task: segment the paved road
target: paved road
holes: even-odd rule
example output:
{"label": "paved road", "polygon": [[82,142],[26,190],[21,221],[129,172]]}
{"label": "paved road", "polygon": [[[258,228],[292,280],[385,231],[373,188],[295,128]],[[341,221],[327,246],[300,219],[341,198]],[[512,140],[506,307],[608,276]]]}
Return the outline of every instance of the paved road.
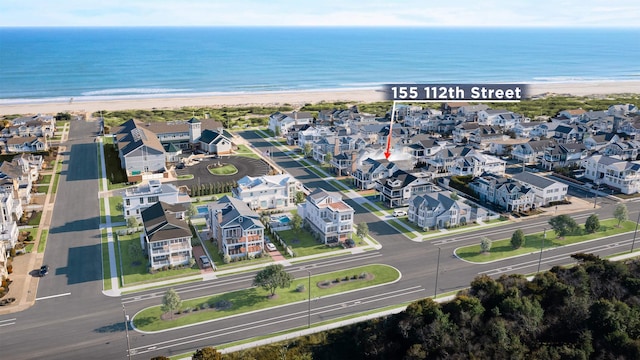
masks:
{"label": "paved road", "polygon": [[[126,359],[126,345],[121,302],[125,304],[129,314],[160,302],[164,289],[156,289],[116,298],[102,296],[101,268],[98,226],[97,172],[96,149],[91,137],[94,123],[73,122],[71,130],[70,148],[60,185],[45,261],[51,265],[51,274],[40,282],[38,297],[60,296],[38,300],[34,307],[21,313],[0,317],[0,321],[15,317],[15,325],[0,327],[1,343],[11,349],[10,359],[31,359],[45,357],[52,359]],[[496,228],[487,228],[471,233],[448,236],[421,243],[411,241],[365,209],[350,201],[356,212],[356,221],[369,223],[370,233],[383,245],[383,249],[350,256],[328,258],[288,267],[295,277],[306,277],[308,269],[315,274],[372,263],[390,264],[402,271],[402,280],[377,288],[312,300],[310,321],[317,322],[429,296],[435,291],[436,266],[439,260],[438,293],[466,287],[475,276],[484,273],[494,276],[512,273],[531,273],[536,271],[540,257],[537,252],[519,258],[482,265],[469,264],[452,256],[456,247],[477,242],[483,235],[494,239],[508,237],[518,228],[540,232],[547,224],[548,218],[534,218]],[[152,334],[130,332],[133,359],[148,359],[154,356],[184,353],[195,348],[234,341],[307,325],[308,302],[266,310],[187,328]],[[568,254],[583,251],[592,251],[603,255],[629,249],[632,235],[628,235],[543,252],[542,269],[569,262]],[[225,277],[212,281],[174,286],[183,299],[209,295],[249,287],[255,271]],[[331,190],[328,184],[277,151],[273,158],[310,188],[321,187]],[[251,133],[245,133],[256,148],[272,146]],[[612,216],[612,205],[595,210],[603,218]],[[586,209],[581,213],[573,216],[578,220],[586,218],[595,209]],[[631,216],[635,216],[639,204],[629,203]]]}

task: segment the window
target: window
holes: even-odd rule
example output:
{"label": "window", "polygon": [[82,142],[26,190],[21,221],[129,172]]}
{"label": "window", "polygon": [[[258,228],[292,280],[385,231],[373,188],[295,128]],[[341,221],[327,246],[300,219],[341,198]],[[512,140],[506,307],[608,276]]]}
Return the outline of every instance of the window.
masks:
{"label": "window", "polygon": [[159,201],[159,197],[157,196],[151,196],[147,198],[147,202],[150,203],[154,203]]}
{"label": "window", "polygon": [[140,200],[140,204],[144,204],[144,198],[143,198],[138,199]]}
{"label": "window", "polygon": [[130,206],[130,199],[125,199],[125,204],[128,206]]}
{"label": "window", "polygon": [[341,215],[341,216],[340,220],[343,221],[347,221],[351,220],[351,215],[349,214],[345,215]]}

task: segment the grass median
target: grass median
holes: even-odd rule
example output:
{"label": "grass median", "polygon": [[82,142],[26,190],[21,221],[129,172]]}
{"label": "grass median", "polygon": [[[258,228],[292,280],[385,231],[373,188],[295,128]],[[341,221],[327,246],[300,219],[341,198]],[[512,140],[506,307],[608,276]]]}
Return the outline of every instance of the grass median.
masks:
{"label": "grass median", "polygon": [[536,233],[525,235],[525,243],[519,248],[514,250],[510,242],[510,238],[494,241],[493,242],[489,253],[481,253],[478,238],[478,244],[459,248],[455,250],[455,254],[464,260],[476,263],[484,263],[530,253],[538,251],[542,248],[546,249],[548,248],[564,246],[632,231],[635,229],[636,223],[631,221],[623,221],[618,228],[618,221],[614,219],[608,219],[600,222],[600,230],[594,233],[589,234],[583,233],[584,229],[580,228],[580,233],[575,235],[568,235],[563,238],[558,238],[553,230],[546,230],[546,239],[543,232]]}
{"label": "grass median", "polygon": [[[165,320],[159,305],[142,310],[134,316],[133,323],[139,330],[152,332],[218,319],[225,317],[306,300],[308,299],[308,277],[302,277],[294,280],[288,289],[278,289],[274,298],[268,298],[268,292],[261,288],[252,288],[211,296],[202,297],[183,301],[180,310],[180,314]],[[400,277],[400,273],[394,268],[386,265],[370,265],[350,269],[311,276],[311,298],[320,297],[387,283],[395,281]],[[216,304],[228,304],[224,307],[216,307]],[[304,291],[297,290],[300,285],[304,287]],[[361,274],[370,274],[362,279]],[[328,282],[329,286],[321,285]]]}

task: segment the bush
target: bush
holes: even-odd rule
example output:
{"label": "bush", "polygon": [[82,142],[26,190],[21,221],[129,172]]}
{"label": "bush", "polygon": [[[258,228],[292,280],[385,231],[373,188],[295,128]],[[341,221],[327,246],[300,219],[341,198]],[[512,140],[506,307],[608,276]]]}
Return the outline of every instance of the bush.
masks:
{"label": "bush", "polygon": [[334,281],[334,283],[338,283],[342,281],[341,280],[340,278],[336,278]]}
{"label": "bush", "polygon": [[296,291],[300,293],[305,291],[305,286],[304,284],[300,284],[296,287]]}
{"label": "bush", "polygon": [[230,263],[232,259],[231,259],[230,255],[226,254],[223,257],[223,261],[225,264],[229,264]]}

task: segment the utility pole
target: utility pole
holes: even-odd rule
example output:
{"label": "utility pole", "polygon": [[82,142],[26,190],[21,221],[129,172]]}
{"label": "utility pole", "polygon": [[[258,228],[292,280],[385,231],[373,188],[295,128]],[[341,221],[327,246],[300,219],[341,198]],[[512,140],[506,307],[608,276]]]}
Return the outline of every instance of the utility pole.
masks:
{"label": "utility pole", "polygon": [[435,282],[434,299],[437,297],[438,283],[439,269],[440,257],[441,249],[442,248],[438,247],[438,251],[437,266]]}
{"label": "utility pole", "polygon": [[537,273],[541,272],[540,271],[541,266],[542,254],[544,246],[544,242],[546,238],[546,232],[547,228],[545,226],[544,230],[543,237],[541,245],[540,252],[539,260]]}
{"label": "utility pole", "polygon": [[637,220],[635,229],[633,238],[631,250],[630,252],[632,253],[634,250],[635,246],[635,242],[638,229],[638,226],[640,222],[640,211],[638,214],[638,218]]}
{"label": "utility pole", "polygon": [[308,274],[308,328],[310,328],[311,320],[310,318],[311,314],[311,274],[310,270],[307,270]]}
{"label": "utility pole", "polygon": [[128,359],[131,360],[131,356],[130,339],[128,329],[129,320],[129,316],[126,313],[125,306],[126,305],[122,304],[123,313],[125,318],[125,328],[127,344],[127,349]]}

